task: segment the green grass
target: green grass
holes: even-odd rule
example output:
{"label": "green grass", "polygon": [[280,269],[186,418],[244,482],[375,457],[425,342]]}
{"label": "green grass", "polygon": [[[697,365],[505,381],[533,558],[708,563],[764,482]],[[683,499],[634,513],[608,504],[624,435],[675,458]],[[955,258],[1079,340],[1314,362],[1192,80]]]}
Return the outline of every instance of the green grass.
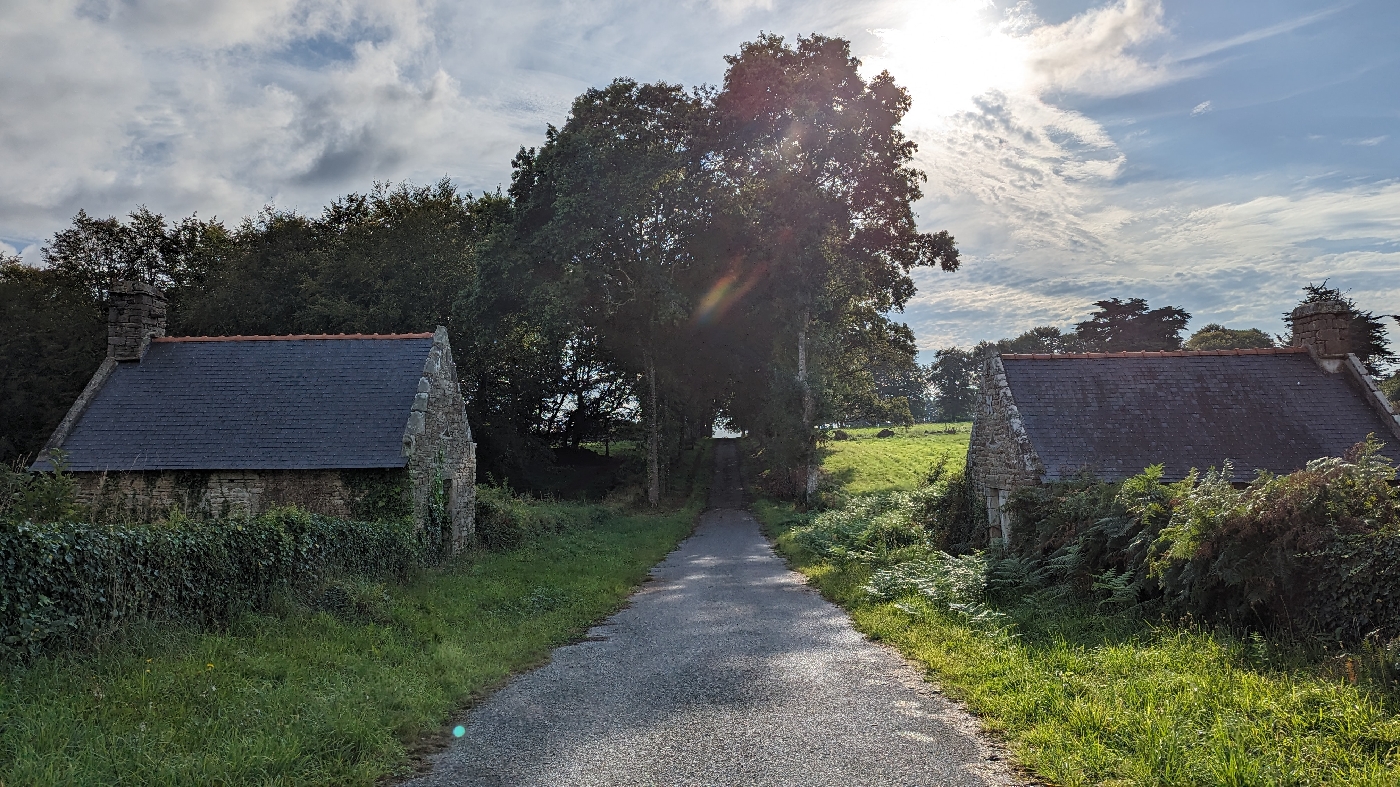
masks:
{"label": "green grass", "polygon": [[582,524],[507,554],[480,553],[402,584],[352,583],[365,611],[351,620],[291,605],[280,614],[247,614],[224,632],[149,627],[131,632],[94,652],[0,667],[0,785],[372,785],[407,766],[410,749],[463,706],[499,684],[512,673],[530,667],[620,605],[646,572],[690,531],[704,490],[699,489],[685,509],[657,515],[631,515],[577,504],[548,503],[559,517],[573,515]]}
{"label": "green grass", "polygon": [[[970,424],[923,424],[908,428],[894,428],[895,437],[877,438],[880,427],[845,429],[856,439],[844,441],[828,440],[823,450],[822,467],[843,490],[851,494],[897,491],[910,491],[916,488],[936,461],[946,455],[949,470],[958,469],[964,465],[968,443]],[[957,433],[943,433],[944,428],[957,428]]]}
{"label": "green grass", "polygon": [[1051,784],[1067,785],[1400,785],[1400,689],[1393,654],[1356,653],[1243,639],[1183,624],[1153,623],[1124,615],[1099,615],[1094,608],[1029,602],[997,607],[1014,621],[1009,629],[992,631],[912,597],[897,602],[875,602],[860,589],[869,581],[870,568],[857,562],[838,566],[803,550],[790,536],[790,527],[807,519],[790,505],[760,499],[753,508],[783,556],[828,598],[846,608],[858,629],[874,640],[886,642],[927,668],[929,680],[977,714],[985,726],[1006,740],[1017,762]]}

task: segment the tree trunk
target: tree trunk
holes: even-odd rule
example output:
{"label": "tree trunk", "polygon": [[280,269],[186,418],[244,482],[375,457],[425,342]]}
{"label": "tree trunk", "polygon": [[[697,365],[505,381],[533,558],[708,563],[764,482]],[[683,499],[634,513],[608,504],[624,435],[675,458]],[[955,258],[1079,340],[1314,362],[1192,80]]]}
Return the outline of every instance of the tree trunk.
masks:
{"label": "tree trunk", "polygon": [[659,506],[660,490],[659,451],[660,436],[659,423],[660,412],[656,382],[655,362],[649,350],[644,356],[645,371],[647,378],[649,399],[648,414],[647,460],[648,478],[647,496],[649,504],[653,507]]}
{"label": "tree trunk", "polygon": [[802,389],[803,405],[802,422],[806,449],[805,453],[806,467],[805,500],[810,503],[815,497],[817,489],[818,471],[813,433],[815,410],[815,402],[808,376],[807,341],[808,326],[810,321],[810,310],[803,309],[798,336],[798,379]]}

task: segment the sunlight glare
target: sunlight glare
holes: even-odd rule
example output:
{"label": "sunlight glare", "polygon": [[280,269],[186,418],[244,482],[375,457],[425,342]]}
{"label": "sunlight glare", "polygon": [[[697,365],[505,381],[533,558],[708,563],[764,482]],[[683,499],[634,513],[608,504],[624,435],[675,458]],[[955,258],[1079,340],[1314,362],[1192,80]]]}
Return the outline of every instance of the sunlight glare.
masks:
{"label": "sunlight glare", "polygon": [[988,0],[915,0],[909,4],[908,19],[901,27],[871,31],[884,43],[881,54],[863,59],[869,76],[888,69],[898,83],[908,89],[915,100],[905,123],[914,128],[940,125],[942,119],[973,108],[973,99],[991,90],[1015,92],[1026,86],[1031,41],[1020,32],[1034,21],[1025,3],[1011,9],[1004,18]]}

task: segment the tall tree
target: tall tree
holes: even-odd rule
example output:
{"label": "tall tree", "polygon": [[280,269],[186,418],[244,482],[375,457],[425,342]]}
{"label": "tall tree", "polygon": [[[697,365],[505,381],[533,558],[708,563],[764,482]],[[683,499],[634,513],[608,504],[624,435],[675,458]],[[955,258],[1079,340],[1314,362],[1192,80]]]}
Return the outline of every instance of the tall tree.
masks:
{"label": "tall tree", "polygon": [[1091,315],[1089,320],[1076,324],[1076,334],[1091,351],[1104,352],[1178,350],[1182,348],[1181,333],[1190,319],[1190,314],[1180,308],[1169,306],[1150,310],[1145,299],[1131,298],[1125,301],[1114,298],[1094,303],[1100,308]]}
{"label": "tall tree", "polygon": [[[831,355],[815,357],[814,348],[838,348],[841,342],[812,334],[848,325],[848,315],[860,309],[881,313],[901,308],[915,290],[908,273],[913,266],[938,264],[947,271],[958,268],[958,252],[950,234],[918,232],[910,205],[920,197],[921,173],[909,166],[915,147],[897,127],[910,105],[909,96],[886,71],[864,81],[846,40],[814,35],[788,45],[781,36],[765,34],[730,57],[722,91],[715,97],[715,152],[719,173],[755,229],[746,249],[749,266],[762,272],[751,300],[772,312],[765,316],[795,352],[775,348],[774,368],[791,368],[800,398],[796,460],[807,467],[806,495],[814,495],[817,478],[813,428],[820,410],[816,377]],[[754,434],[788,433],[793,429],[770,423]],[[781,399],[787,384],[768,385],[768,395]],[[781,407],[749,408],[771,415]]]}
{"label": "tall tree", "polygon": [[528,233],[528,246],[536,256],[549,261],[562,295],[573,298],[581,321],[595,330],[609,351],[640,374],[646,423],[648,500],[657,506],[661,493],[663,389],[674,386],[679,332],[691,313],[694,297],[687,283],[697,278],[696,240],[710,223],[710,200],[696,136],[703,119],[704,99],[677,86],[618,79],[607,87],[587,91],[574,102],[569,118],[561,130],[550,129],[540,151],[524,150],[517,156],[511,192]]}
{"label": "tall tree", "polygon": [[976,394],[976,375],[977,359],[981,356],[976,352],[948,346],[935,352],[935,361],[928,367],[928,377],[934,389],[934,401],[935,417],[938,421],[947,422],[971,420]]}

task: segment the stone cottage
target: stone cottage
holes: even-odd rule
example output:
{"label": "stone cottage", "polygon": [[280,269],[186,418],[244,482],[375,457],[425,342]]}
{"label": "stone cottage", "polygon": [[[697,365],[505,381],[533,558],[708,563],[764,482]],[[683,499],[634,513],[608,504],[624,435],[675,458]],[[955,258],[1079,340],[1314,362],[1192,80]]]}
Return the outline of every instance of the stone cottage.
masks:
{"label": "stone cottage", "polygon": [[173,508],[204,515],[256,514],[276,505],[296,505],[315,513],[344,517],[411,512],[421,527],[435,502],[445,505],[452,549],[461,548],[473,535],[475,451],[446,329],[421,334],[166,337],[166,301],[158,289],[141,283],[121,282],[110,287],[108,355],[43,450],[34,469],[52,469],[51,452],[60,451],[86,505],[141,516],[161,515]]}
{"label": "stone cottage", "polygon": [[1371,434],[1386,443],[1383,453],[1400,462],[1400,421],[1350,348],[1350,313],[1341,302],[1304,304],[1292,313],[1292,347],[1246,350],[992,355],[983,364],[967,459],[968,475],[975,499],[985,502],[991,538],[1007,538],[1011,523],[1003,508],[1011,489],[1069,478],[1086,471],[1106,480],[1121,480],[1161,463],[1166,481],[1181,480],[1192,468],[1205,469],[1231,460],[1237,484],[1252,480],[1259,469],[1281,474],[1301,469],[1310,459],[1339,455]]}

